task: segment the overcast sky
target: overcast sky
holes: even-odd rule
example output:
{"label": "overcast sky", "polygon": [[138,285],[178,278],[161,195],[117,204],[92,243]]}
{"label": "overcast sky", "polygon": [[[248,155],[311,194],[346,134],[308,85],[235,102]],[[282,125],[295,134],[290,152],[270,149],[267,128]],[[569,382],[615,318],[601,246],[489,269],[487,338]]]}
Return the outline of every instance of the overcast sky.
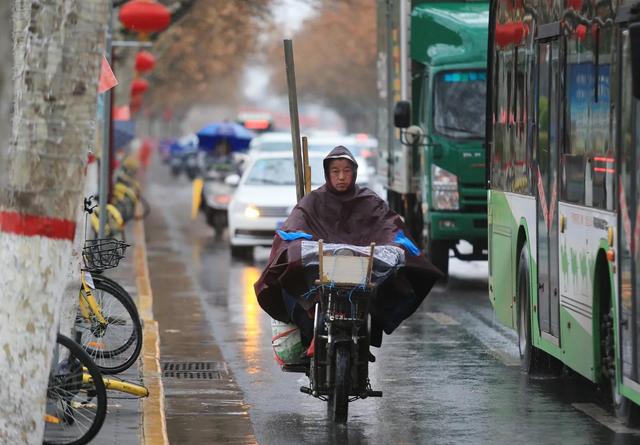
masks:
{"label": "overcast sky", "polygon": [[[302,23],[304,19],[308,18],[313,12],[308,0],[278,0],[273,3],[272,10],[276,23],[281,31],[279,38],[284,39],[291,38],[292,34],[297,30]],[[268,76],[266,70],[261,66],[250,66],[246,68],[244,76],[244,92],[247,99],[254,101],[269,100],[268,81]]]}

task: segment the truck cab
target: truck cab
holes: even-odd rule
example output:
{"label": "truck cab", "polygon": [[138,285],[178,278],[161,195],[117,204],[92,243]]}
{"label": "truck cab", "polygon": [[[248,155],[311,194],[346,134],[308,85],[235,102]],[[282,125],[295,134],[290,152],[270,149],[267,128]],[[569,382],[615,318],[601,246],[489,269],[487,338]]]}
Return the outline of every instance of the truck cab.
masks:
{"label": "truck cab", "polygon": [[[461,260],[487,260],[487,184],[485,160],[486,82],[489,9],[489,1],[377,0],[378,96],[378,126],[377,181],[384,185],[389,206],[401,215],[412,238],[424,248],[426,255],[447,276],[450,250]],[[473,246],[473,250],[457,248],[463,239]]]}
{"label": "truck cab", "polygon": [[[487,45],[489,9],[488,2],[416,2],[411,12],[410,56],[411,60],[413,124],[420,126],[425,134],[420,155],[422,210],[426,253],[437,267],[448,274],[449,252],[451,248],[456,257],[465,260],[486,259],[487,239],[487,210],[484,137],[485,132]],[[473,252],[461,253],[456,246],[461,239],[473,245]]]}

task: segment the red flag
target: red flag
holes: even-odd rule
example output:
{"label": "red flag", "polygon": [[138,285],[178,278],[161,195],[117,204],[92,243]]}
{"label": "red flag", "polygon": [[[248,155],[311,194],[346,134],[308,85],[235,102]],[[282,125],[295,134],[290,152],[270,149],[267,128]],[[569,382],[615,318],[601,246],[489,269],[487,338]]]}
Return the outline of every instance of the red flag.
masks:
{"label": "red flag", "polygon": [[105,56],[103,56],[101,69],[100,72],[99,84],[98,89],[98,93],[102,93],[118,85],[118,81],[115,76]]}

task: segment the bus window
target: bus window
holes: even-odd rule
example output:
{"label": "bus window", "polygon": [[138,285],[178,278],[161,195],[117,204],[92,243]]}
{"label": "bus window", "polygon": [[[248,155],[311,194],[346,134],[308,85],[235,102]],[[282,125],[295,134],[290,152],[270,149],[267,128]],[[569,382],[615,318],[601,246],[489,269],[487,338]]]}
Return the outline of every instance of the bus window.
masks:
{"label": "bus window", "polygon": [[526,131],[527,119],[526,105],[528,100],[527,93],[527,76],[528,52],[524,49],[517,49],[517,55],[515,69],[515,105],[514,146],[514,179],[510,190],[520,193],[528,193],[530,182],[530,169],[527,163],[526,149],[527,147]]}
{"label": "bus window", "polygon": [[586,182],[587,194],[591,193],[591,203],[585,203],[599,209],[614,210],[614,179],[616,175],[614,149],[609,145],[610,135],[610,65],[612,57],[612,41],[613,29],[609,27],[598,28],[593,38],[594,45],[597,49],[598,57],[595,62],[594,79],[594,92],[591,107],[590,141],[591,145],[589,154],[590,168],[587,173],[591,183]]}
{"label": "bus window", "polygon": [[538,62],[538,89],[537,116],[538,129],[537,138],[539,150],[538,151],[538,165],[540,166],[541,174],[545,177],[547,167],[549,162],[549,111],[550,77],[550,43],[544,43],[539,45]]}
{"label": "bus window", "polygon": [[566,83],[567,87],[566,124],[567,141],[562,158],[562,179],[561,196],[564,201],[580,204],[584,204],[585,190],[585,153],[587,149],[589,125],[589,108],[593,92],[593,66],[591,53],[586,51],[575,33],[567,39],[567,66]]}
{"label": "bus window", "polygon": [[497,81],[494,85],[498,85],[495,92],[494,137],[493,152],[491,168],[492,180],[492,188],[502,190],[506,190],[506,172],[508,164],[510,161],[510,155],[509,120],[509,101],[511,85],[508,82],[508,74],[511,70],[511,50],[506,51],[498,51],[496,56],[497,64],[495,74]]}

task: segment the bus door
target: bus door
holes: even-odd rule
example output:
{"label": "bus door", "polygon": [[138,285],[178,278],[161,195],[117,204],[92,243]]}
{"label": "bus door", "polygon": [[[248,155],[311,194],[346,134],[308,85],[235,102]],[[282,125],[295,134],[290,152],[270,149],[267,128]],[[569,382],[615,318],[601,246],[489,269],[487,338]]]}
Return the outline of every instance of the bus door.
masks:
{"label": "bus door", "polygon": [[640,177],[640,101],[634,98],[632,92],[632,76],[629,31],[625,29],[621,31],[619,49],[620,71],[621,75],[618,113],[619,125],[618,144],[620,148],[618,204],[618,233],[619,286],[618,310],[619,318],[619,331],[621,346],[621,356],[623,381],[627,384],[632,381],[640,384],[640,342],[638,338],[640,330],[640,215],[639,195]]}
{"label": "bus door", "polygon": [[559,346],[559,250],[557,212],[560,181],[559,174],[560,133],[561,129],[560,108],[564,94],[564,78],[561,74],[562,69],[559,34],[560,30],[559,22],[541,26],[537,37],[536,110],[537,132],[535,154],[537,160],[536,183],[537,204],[538,318],[542,337]]}

